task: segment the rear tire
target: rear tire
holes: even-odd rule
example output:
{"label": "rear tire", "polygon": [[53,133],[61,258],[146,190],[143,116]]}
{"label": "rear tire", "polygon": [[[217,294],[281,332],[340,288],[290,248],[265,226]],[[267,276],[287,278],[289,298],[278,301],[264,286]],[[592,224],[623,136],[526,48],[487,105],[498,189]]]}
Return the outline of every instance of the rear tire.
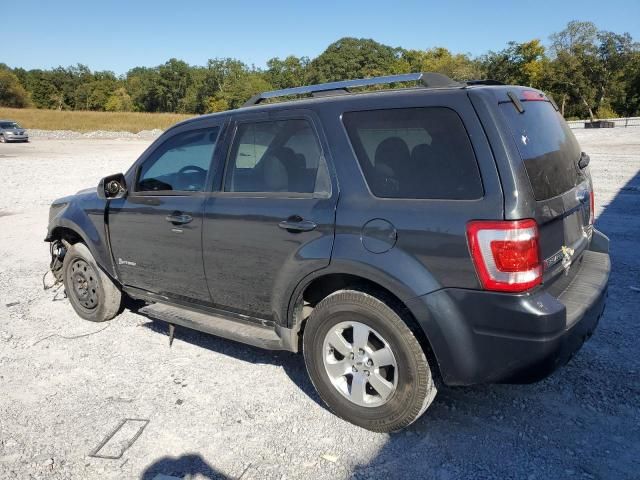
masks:
{"label": "rear tire", "polygon": [[408,426],[420,417],[432,402],[437,392],[426,356],[420,344],[408,325],[390,305],[375,297],[364,292],[352,290],[341,290],[330,295],[317,305],[308,320],[304,331],[303,344],[305,362],[311,379],[321,398],[336,415],[363,428],[378,432],[393,432]]}
{"label": "rear tire", "polygon": [[102,322],[112,319],[121,311],[122,299],[122,293],[114,283],[98,266],[86,245],[82,243],[76,243],[69,248],[64,258],[63,267],[63,279],[66,292],[72,306],[78,315],[83,319],[95,322]]}

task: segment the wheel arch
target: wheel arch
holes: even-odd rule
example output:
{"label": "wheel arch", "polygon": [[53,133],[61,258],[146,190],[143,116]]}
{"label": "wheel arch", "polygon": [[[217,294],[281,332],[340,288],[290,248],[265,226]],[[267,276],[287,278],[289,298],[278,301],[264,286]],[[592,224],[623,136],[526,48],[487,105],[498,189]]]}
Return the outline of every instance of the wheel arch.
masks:
{"label": "wheel arch", "polygon": [[[110,256],[110,250],[105,249],[93,224],[90,225],[94,235],[88,235],[86,231],[73,221],[65,217],[57,219],[56,225],[50,229],[45,239],[46,242],[52,242],[55,240],[65,240],[71,244],[80,243],[86,245],[97,264],[111,279],[117,282],[117,276],[114,270]],[[97,246],[94,239],[98,239]]]}
{"label": "wheel arch", "polygon": [[289,327],[297,336],[299,343],[301,341],[305,323],[311,308],[333,293],[344,289],[357,290],[369,294],[385,302],[402,318],[412,331],[422,347],[429,362],[433,367],[434,378],[441,379],[439,362],[427,334],[406,302],[411,297],[409,293],[379,280],[366,275],[333,271],[314,275],[302,282],[298,287],[291,300],[288,317]]}
{"label": "wheel arch", "polygon": [[64,240],[73,245],[74,244],[80,242],[87,244],[87,242],[85,238],[73,228],[61,226],[58,226],[53,228],[51,232],[46,237],[45,241],[50,242],[57,240]]}

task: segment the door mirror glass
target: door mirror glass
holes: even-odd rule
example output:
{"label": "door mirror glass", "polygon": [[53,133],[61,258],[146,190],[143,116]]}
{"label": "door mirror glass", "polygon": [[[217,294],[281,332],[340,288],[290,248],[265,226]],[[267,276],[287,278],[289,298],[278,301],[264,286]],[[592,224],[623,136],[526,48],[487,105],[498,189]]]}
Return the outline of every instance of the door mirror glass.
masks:
{"label": "door mirror glass", "polygon": [[121,173],[108,176],[100,180],[97,192],[99,198],[104,199],[111,199],[122,198],[127,194],[126,185],[126,181],[124,175]]}

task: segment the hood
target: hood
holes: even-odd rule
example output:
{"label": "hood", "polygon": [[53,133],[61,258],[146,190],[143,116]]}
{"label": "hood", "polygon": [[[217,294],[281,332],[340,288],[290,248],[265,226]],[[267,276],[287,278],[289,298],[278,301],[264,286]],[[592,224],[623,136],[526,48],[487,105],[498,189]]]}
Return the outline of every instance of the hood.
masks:
{"label": "hood", "polygon": [[97,186],[95,187],[90,187],[79,190],[76,194],[77,195],[82,195],[86,194],[93,193],[97,192]]}
{"label": "hood", "polygon": [[57,206],[67,204],[71,202],[75,199],[78,199],[84,197],[93,196],[97,196],[97,187],[89,187],[79,191],[75,194],[62,197],[56,199],[52,202],[52,206]]}

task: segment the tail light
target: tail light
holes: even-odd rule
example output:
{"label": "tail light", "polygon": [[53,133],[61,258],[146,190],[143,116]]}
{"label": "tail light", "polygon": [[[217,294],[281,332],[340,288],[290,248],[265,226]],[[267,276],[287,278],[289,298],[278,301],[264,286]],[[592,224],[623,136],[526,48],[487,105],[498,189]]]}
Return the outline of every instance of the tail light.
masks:
{"label": "tail light", "polygon": [[542,267],[539,251],[539,234],[536,222],[532,219],[513,221],[472,221],[467,224],[467,236],[470,250],[479,279],[484,289],[493,291],[512,292],[521,292],[529,289],[541,283],[542,277]]}
{"label": "tail light", "polygon": [[595,221],[595,203],[593,187],[590,192],[590,210],[589,225],[593,225]]}

